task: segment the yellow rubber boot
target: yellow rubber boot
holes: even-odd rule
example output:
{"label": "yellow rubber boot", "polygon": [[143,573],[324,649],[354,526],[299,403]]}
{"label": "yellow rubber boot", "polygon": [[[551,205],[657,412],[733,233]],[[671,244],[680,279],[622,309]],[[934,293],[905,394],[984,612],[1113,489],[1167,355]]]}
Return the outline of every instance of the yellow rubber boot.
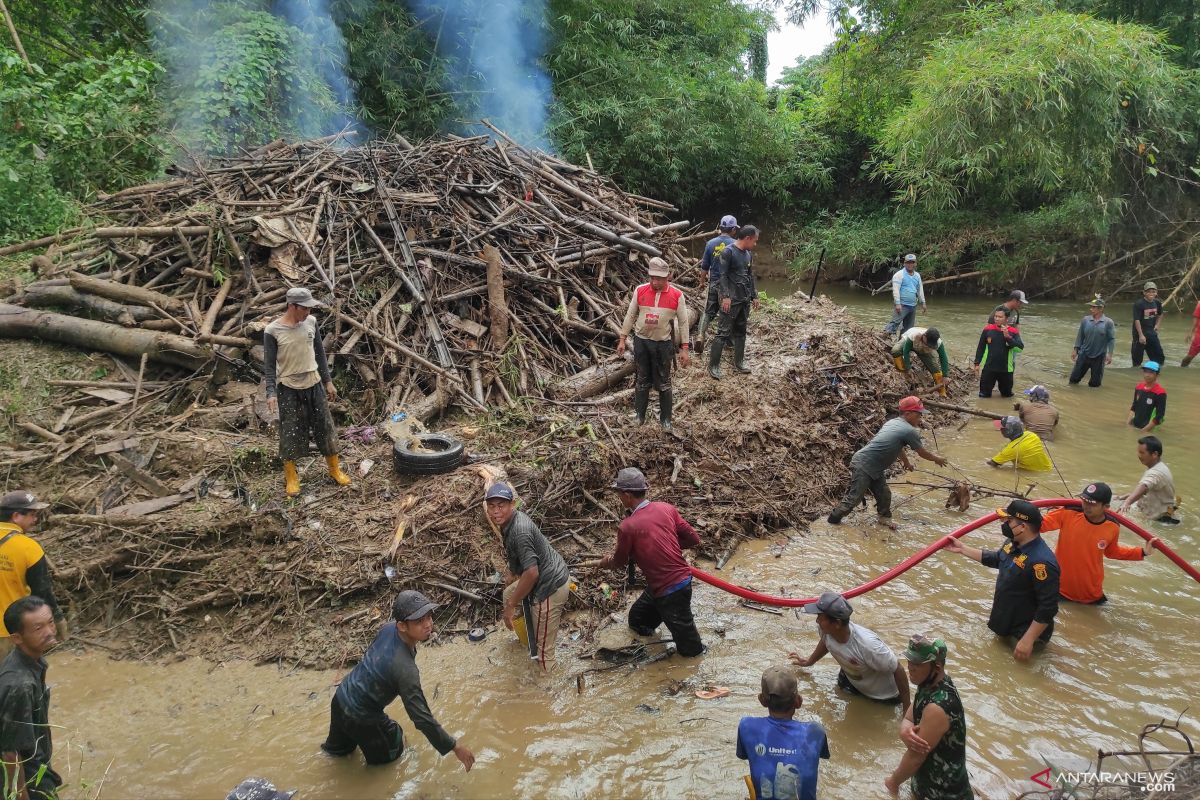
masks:
{"label": "yellow rubber boot", "polygon": [[328,466],[328,471],[331,478],[340,485],[347,486],[351,484],[351,480],[349,476],[344,473],[340,467],[338,455],[326,456],[326,462]]}
{"label": "yellow rubber boot", "polygon": [[904,362],[903,356],[894,356],[893,361],[897,370],[901,372],[906,372],[906,368]]}
{"label": "yellow rubber boot", "polygon": [[300,492],[300,482],[295,463],[291,461],[284,461],[285,487],[285,492],[288,497],[296,497]]}
{"label": "yellow rubber boot", "polygon": [[947,396],[947,390],[945,385],[943,372],[934,372],[933,376],[940,396],[945,397]]}

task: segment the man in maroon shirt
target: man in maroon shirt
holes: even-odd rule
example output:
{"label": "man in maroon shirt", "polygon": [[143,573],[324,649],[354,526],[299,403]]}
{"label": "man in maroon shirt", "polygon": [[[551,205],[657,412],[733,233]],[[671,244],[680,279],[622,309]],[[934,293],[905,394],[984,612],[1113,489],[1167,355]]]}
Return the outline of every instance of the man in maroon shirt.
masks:
{"label": "man in maroon shirt", "polygon": [[629,610],[629,627],[642,636],[652,635],[660,624],[665,623],[672,635],[679,654],[686,657],[699,656],[705,651],[691,611],[691,571],[681,551],[699,544],[698,534],[673,505],[665,502],[651,502],[646,497],[649,488],[643,473],[634,467],[620,470],[612,488],[618,491],[620,501],[629,514],[619,525],[616,547],[612,554],[597,564],[602,569],[621,569],[632,559],[646,576],[647,588]]}

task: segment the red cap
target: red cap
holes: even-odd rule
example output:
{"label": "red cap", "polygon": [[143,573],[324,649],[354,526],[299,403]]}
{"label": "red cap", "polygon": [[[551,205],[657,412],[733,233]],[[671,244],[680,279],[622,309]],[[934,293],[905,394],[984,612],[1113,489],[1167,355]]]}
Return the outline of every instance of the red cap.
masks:
{"label": "red cap", "polygon": [[924,413],[926,410],[921,398],[914,396],[906,396],[899,401],[898,408],[900,412],[917,412]]}

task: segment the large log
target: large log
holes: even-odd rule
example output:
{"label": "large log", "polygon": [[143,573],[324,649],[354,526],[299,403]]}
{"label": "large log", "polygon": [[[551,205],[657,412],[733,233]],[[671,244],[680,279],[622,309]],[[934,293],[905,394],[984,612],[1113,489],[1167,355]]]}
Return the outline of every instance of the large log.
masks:
{"label": "large log", "polygon": [[146,306],[156,305],[165,310],[181,310],[184,306],[183,301],[175,297],[142,287],[94,278],[73,271],[69,277],[71,286],[78,291],[103,297],[117,302],[130,303]]}
{"label": "large log", "polygon": [[57,308],[84,313],[92,317],[129,327],[141,322],[158,318],[158,314],[148,307],[137,305],[127,305],[99,296],[78,291],[70,285],[41,282],[31,284],[25,287],[16,299],[22,305],[33,308]]}
{"label": "large log", "polygon": [[497,351],[503,352],[508,340],[509,328],[509,312],[505,296],[504,283],[504,272],[499,250],[491,244],[484,247],[484,256],[487,263],[487,277],[488,309],[491,322],[491,333],[494,346]]}
{"label": "large log", "polygon": [[139,357],[144,354],[153,360],[192,369],[198,368],[214,358],[212,349],[181,336],[120,326],[102,321],[80,319],[72,316],[30,309],[0,302],[0,337],[33,339],[72,345],[87,350],[99,350],[130,357]]}
{"label": "large log", "polygon": [[584,370],[558,383],[555,393],[564,400],[583,400],[593,397],[622,383],[635,372],[636,366],[634,361],[610,361]]}

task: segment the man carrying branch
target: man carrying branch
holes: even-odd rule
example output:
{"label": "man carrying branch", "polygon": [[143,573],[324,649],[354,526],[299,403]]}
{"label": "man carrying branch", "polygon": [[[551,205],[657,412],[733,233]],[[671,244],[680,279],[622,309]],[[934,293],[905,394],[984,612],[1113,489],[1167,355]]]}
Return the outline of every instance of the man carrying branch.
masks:
{"label": "man carrying branch", "polygon": [[286,293],[287,311],[264,331],[264,373],[269,410],[279,413],[280,457],[284,461],[285,490],[288,497],[296,497],[301,489],[295,462],[307,453],[310,435],[326,460],[329,474],[339,485],[348,486],[352,481],[340,468],[336,445],[336,430],[326,401],[337,397],[316,321],[311,315],[311,309],[321,305],[306,288],[291,288]]}

